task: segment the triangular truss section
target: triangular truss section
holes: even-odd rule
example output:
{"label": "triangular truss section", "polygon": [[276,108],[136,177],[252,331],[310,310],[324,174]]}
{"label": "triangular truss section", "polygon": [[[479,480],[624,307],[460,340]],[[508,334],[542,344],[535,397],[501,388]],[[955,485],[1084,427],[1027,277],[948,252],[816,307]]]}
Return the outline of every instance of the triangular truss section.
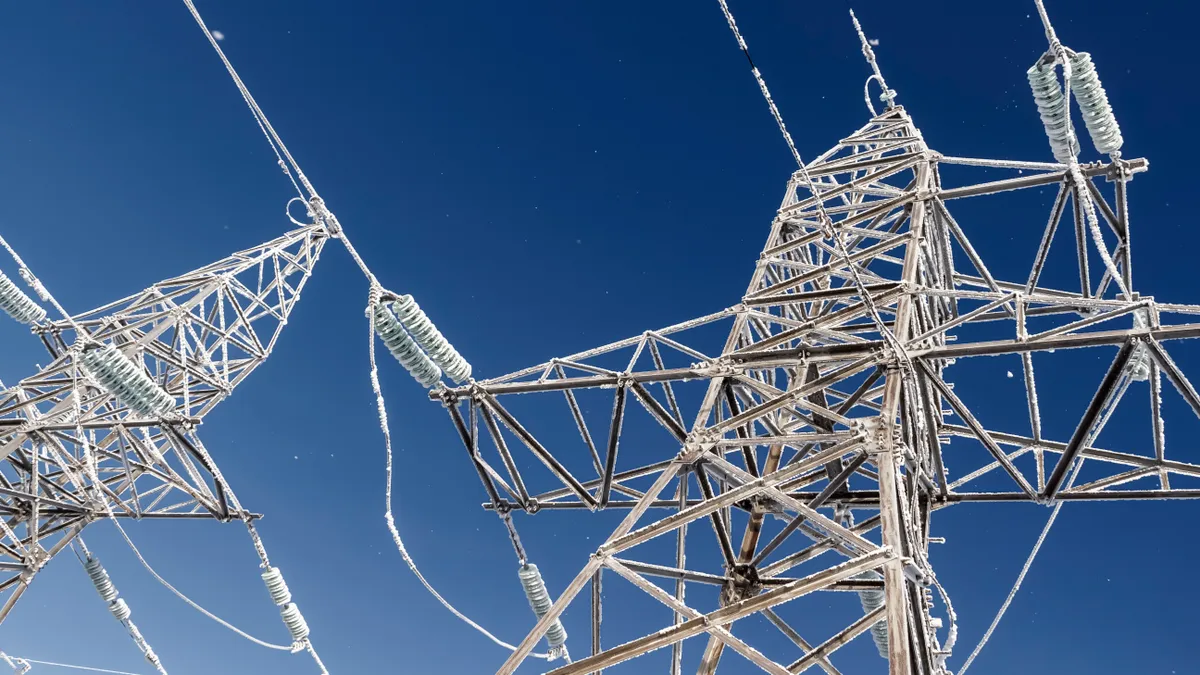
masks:
{"label": "triangular truss section", "polygon": [[[508,512],[624,510],[625,516],[498,673],[513,674],[558,615],[574,609],[591,584],[591,653],[551,673],[635,672],[638,657],[660,649],[671,649],[671,674],[682,673],[684,639],[704,635],[699,675],[715,673],[728,653],[778,675],[816,669],[836,674],[837,651],[859,635],[869,634],[883,657],[922,673],[945,673],[944,606],[928,557],[930,515],[936,510],[967,501],[1036,501],[1200,497],[1191,480],[1200,476],[1200,457],[1172,458],[1166,452],[1162,400],[1200,418],[1200,396],[1168,353],[1167,342],[1200,336],[1199,306],[1163,304],[1144,296],[1120,294],[1109,270],[1096,265],[1101,245],[1130,289],[1127,183],[1148,164],[1138,159],[1083,165],[1080,171],[1108,228],[1101,239],[1078,227],[1071,270],[1047,252],[1071,230],[1061,226],[1079,202],[1066,165],[950,157],[931,151],[903,107],[891,107],[791,177],[742,301],[718,312],[502,376],[432,393],[449,411],[488,494],[487,508]],[[953,213],[959,200],[1058,188],[1050,215],[1029,229],[1043,233],[1027,276],[1011,281],[994,272]],[[1088,348],[1109,354],[1072,420],[1055,419],[1039,408],[1038,391],[1053,393],[1053,382],[1039,382],[1033,369]],[[603,639],[600,577],[620,579],[661,605],[661,629],[616,646]],[[1027,418],[1004,421],[1014,428],[992,428],[985,392],[955,387],[955,374],[973,368],[978,356],[1004,356]],[[1150,399],[1147,443],[1136,449],[1103,446],[1105,424],[1140,391]],[[808,637],[791,624],[789,604],[832,593],[849,613]],[[778,653],[737,628],[754,615],[777,627],[793,652]],[[719,607],[703,611],[688,604],[687,586],[719,590]],[[645,545],[655,540],[675,544],[674,557]],[[800,613],[811,621],[828,602]]]}
{"label": "triangular truss section", "polygon": [[[50,364],[0,395],[0,592],[8,592],[0,611],[1,622],[39,570],[89,523],[111,510],[119,518],[251,518],[228,493],[215,463],[195,433],[197,423],[269,356],[329,236],[322,225],[304,227],[108,305],[40,328],[41,337],[54,358]],[[114,346],[174,400],[174,407],[163,415],[148,416],[132,409],[97,383],[82,364],[76,346],[86,343]]]}

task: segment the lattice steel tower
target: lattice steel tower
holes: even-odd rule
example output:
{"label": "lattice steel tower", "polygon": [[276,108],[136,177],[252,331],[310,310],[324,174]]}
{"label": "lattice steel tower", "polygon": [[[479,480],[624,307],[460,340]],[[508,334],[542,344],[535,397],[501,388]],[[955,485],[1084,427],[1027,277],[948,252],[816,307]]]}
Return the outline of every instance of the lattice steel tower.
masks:
{"label": "lattice steel tower", "polygon": [[[591,612],[590,654],[550,670],[555,675],[649,671],[612,667],[660,649],[671,649],[669,673],[682,672],[684,639],[705,636],[699,674],[715,673],[730,649],[769,673],[789,675],[815,667],[836,675],[830,656],[849,640],[869,631],[894,675],[946,674],[953,614],[928,558],[932,512],[964,502],[1040,502],[1200,497],[1200,465],[1167,457],[1162,429],[1163,377],[1198,416],[1200,396],[1168,355],[1167,342],[1200,336],[1199,306],[1162,303],[1133,291],[1127,186],[1149,163],[1120,157],[1121,138],[1088,55],[1063,48],[1046,22],[1052,49],[1028,71],[1057,163],[945,157],[933,150],[883,81],[866,38],[862,43],[887,108],[792,175],[741,302],[711,315],[497,377],[430,393],[446,406],[488,493],[487,508],[508,512],[625,510],[624,516],[498,672],[510,675],[565,611]],[[997,279],[952,213],[957,201],[1056,185],[1056,196],[1027,279]],[[1033,364],[1058,351],[1084,348],[1117,353],[1100,381],[1078,381],[1094,393],[1068,438],[1044,436]],[[963,401],[950,383],[956,359],[1019,354],[1028,412],[1001,429],[986,428],[971,411],[989,400]],[[624,580],[660,603],[661,629],[620,645],[605,640],[601,620],[630,610],[601,601],[601,578]],[[1121,398],[1136,387],[1149,396],[1154,434],[1140,447],[1097,448],[1095,440]],[[1076,246],[1078,286],[1058,289],[1041,283],[1052,243]],[[1079,164],[1079,144],[1067,114],[1072,89],[1095,145],[1108,159]],[[739,630],[754,615],[766,619],[795,645],[789,654],[767,653],[761,626]],[[831,617],[820,641],[808,642],[782,614]],[[698,586],[720,594],[714,610],[689,607],[686,591]],[[847,624],[823,609],[831,602],[861,604],[860,618]],[[983,167],[1012,176],[980,183],[959,167]],[[602,422],[589,424],[584,397],[604,397]],[[640,407],[665,431],[631,425],[631,411]],[[715,533],[698,538],[688,528],[705,521]],[[578,428],[574,441],[561,431],[565,424]],[[1065,92],[1055,76],[1055,65],[1064,69]],[[1012,222],[1028,222],[1026,213],[1009,212]]]}
{"label": "lattice steel tower", "polygon": [[[330,236],[323,221],[171,279],[113,303],[62,321],[42,321],[34,326],[52,357],[50,364],[2,394],[0,412],[0,591],[6,594],[0,613],[2,622],[41,568],[92,522],[112,511],[116,518],[148,519],[213,518],[225,521],[243,519],[250,528],[255,517],[235,499],[196,432],[197,424],[267,358]],[[112,360],[115,349],[142,374],[143,393],[115,385],[105,376],[112,370],[96,359],[102,355]]]}

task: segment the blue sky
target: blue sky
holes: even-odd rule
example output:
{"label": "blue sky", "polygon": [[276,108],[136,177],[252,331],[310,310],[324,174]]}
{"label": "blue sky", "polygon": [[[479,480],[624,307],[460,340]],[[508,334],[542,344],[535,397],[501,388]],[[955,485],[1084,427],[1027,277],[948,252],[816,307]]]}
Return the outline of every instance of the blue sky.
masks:
{"label": "blue sky", "polygon": [[[198,5],[266,112],[385,285],[414,295],[482,376],[490,376],[729,306],[742,293],[793,165],[714,1],[448,3],[203,0]],[[70,311],[89,309],[278,234],[290,189],[235,90],[181,2],[61,1],[5,5],[6,40],[0,42],[2,231]],[[367,288],[343,249],[329,246],[272,359],[206,420],[201,434],[245,504],[267,515],[260,529],[313,628],[314,639],[333,673],[492,672],[505,654],[459,624],[424,594],[391,545],[383,521],[383,451],[367,377],[362,313]],[[1067,506],[1008,618],[971,672],[1195,673],[1190,633],[1200,592],[1184,582],[1200,549],[1190,531],[1200,507],[1181,503]],[[1152,168],[1131,185],[1136,288],[1164,300],[1195,300],[1187,247],[1199,243],[1188,212],[1195,56],[1187,49],[1195,16],[1168,1],[1052,0],[1049,8],[1064,43],[1093,54],[1125,133],[1127,156],[1150,158]],[[863,2],[856,5],[888,79],[933,148],[946,154],[1051,160],[1024,74],[1046,45],[1033,3]],[[396,437],[398,520],[411,552],[452,602],[508,639],[518,640],[531,623],[507,543],[444,413],[389,361],[383,372]],[[861,90],[867,71],[843,3],[734,2],[733,9],[804,156],[812,157],[867,121]],[[285,639],[242,527],[202,522],[136,524],[130,533],[163,574],[211,609],[264,638]],[[962,506],[937,515],[937,534],[949,538],[933,561],[956,601],[962,632],[955,669],[998,608],[1047,513],[1032,506]],[[31,657],[148,673],[72,557],[50,564],[0,631],[0,648]],[[309,663],[252,646],[190,611],[146,576],[104,523],[87,533],[171,673],[305,673]],[[569,581],[612,519],[546,514],[527,538],[554,591]],[[989,260],[1028,259],[1046,217],[1035,207],[1025,219],[984,212],[963,225]],[[0,378],[13,383],[46,359],[35,341],[12,323],[0,325]],[[846,661],[845,672],[876,672],[881,660]],[[585,614],[576,611],[567,629],[583,637]]]}

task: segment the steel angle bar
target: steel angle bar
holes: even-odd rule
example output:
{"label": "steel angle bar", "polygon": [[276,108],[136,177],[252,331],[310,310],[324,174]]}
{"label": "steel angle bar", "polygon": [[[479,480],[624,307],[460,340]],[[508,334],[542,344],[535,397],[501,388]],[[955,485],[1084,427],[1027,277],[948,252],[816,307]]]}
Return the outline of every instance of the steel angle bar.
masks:
{"label": "steel angle bar", "polygon": [[[595,656],[585,658],[552,671],[546,675],[580,675],[597,671],[705,632],[710,632],[721,625],[731,623],[741,618],[798,598],[853,576],[865,570],[877,567],[895,555],[888,549],[878,549],[868,554],[782,586],[773,588],[758,595],[732,604],[710,613],[689,619],[677,625],[610,649]],[[502,675],[511,675],[512,669],[500,671]]]}
{"label": "steel angle bar", "polygon": [[504,424],[508,428],[521,439],[524,444],[561,480],[584,502],[593,507],[599,506],[595,499],[569,471],[543,446],[503,407],[490,395],[484,395],[481,402],[488,410],[497,415]]}
{"label": "steel angle bar", "polygon": [[1155,340],[1151,340],[1147,345],[1151,355],[1161,370],[1166,373],[1169,379],[1197,416],[1200,417],[1200,395],[1188,379],[1178,367],[1159,343]]}
{"label": "steel angle bar", "polygon": [[941,378],[938,374],[933,371],[926,362],[920,360],[919,365],[927,378],[948,402],[956,414],[964,420],[975,436],[980,441],[1026,494],[1032,499],[1036,499],[1036,492],[984,427],[976,419],[965,405]]}
{"label": "steel angle bar", "polygon": [[1054,468],[1047,478],[1046,485],[1041,494],[1045,498],[1053,499],[1059,492],[1070,468],[1082,450],[1092,427],[1106,405],[1133,353],[1136,345],[1131,339],[1123,345],[1114,359],[1076,429]]}

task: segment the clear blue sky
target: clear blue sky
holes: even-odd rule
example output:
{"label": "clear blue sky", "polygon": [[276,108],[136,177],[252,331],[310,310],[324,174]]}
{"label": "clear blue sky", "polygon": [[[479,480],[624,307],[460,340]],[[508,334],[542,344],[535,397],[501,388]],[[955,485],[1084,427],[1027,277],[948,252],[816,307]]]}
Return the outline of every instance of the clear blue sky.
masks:
{"label": "clear blue sky", "polygon": [[[736,304],[793,166],[715,2],[354,2],[205,0],[198,5],[272,120],[386,286],[414,294],[484,377]],[[59,0],[5,4],[0,49],[0,181],[3,233],[72,312],[91,308],[280,233],[289,188],[231,83],[180,1]],[[363,280],[342,249],[330,245],[272,359],[205,421],[201,434],[247,507],[268,514],[260,529],[313,627],[313,637],[333,673],[491,673],[505,654],[455,621],[421,590],[391,545],[383,521],[383,451],[366,374]],[[1200,505],[1128,504],[1067,507],[1008,618],[971,672],[1195,673],[1196,537]],[[1193,11],[1169,1],[1050,0],[1050,10],[1065,44],[1093,53],[1125,133],[1127,154],[1153,163],[1132,185],[1135,286],[1161,299],[1197,301],[1187,247],[1200,243],[1185,197],[1195,191],[1188,171],[1196,103]],[[863,1],[854,6],[872,38],[885,74],[933,148],[947,154],[1051,160],[1024,74],[1046,45],[1032,2]],[[478,508],[483,494],[446,417],[392,362],[382,368],[397,441],[399,525],[414,556],[451,601],[508,639],[517,641],[533,623],[517,584],[511,551],[496,518]],[[804,155],[812,157],[864,123],[862,83],[867,74],[844,4],[733,0],[733,8]],[[263,637],[285,639],[242,527],[202,522],[135,524],[129,530],[161,572],[210,608]],[[934,534],[949,538],[933,560],[959,611],[962,632],[955,670],[992,617],[1047,515],[1033,506],[963,506],[937,516]],[[149,579],[104,523],[86,533],[171,673],[309,673],[307,661],[254,647],[195,614]],[[47,567],[0,632],[0,648],[31,657],[149,673],[70,555]],[[553,590],[560,590],[613,521],[551,514],[527,539]],[[1035,209],[1024,219],[985,214],[964,225],[991,260],[1029,259],[1046,217]],[[13,383],[46,359],[34,339],[8,322],[0,326],[0,378]],[[883,662],[859,650],[843,672],[882,672]],[[567,617],[576,653],[586,650],[585,612]],[[1174,447],[1196,452],[1195,438],[1174,434]]]}

